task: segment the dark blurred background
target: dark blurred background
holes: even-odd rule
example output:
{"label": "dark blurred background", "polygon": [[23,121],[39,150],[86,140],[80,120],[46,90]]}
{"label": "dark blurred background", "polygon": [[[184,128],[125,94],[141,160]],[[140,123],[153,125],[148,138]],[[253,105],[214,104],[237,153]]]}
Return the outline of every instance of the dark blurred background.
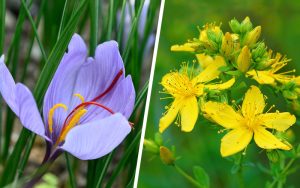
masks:
{"label": "dark blurred background", "polygon": [[[197,26],[201,27],[206,23],[214,22],[217,24],[222,23],[222,27],[223,32],[230,31],[228,23],[233,17],[241,21],[248,15],[255,26],[262,25],[262,34],[261,38],[265,41],[269,48],[286,55],[292,59],[291,67],[297,67],[299,75],[300,67],[300,56],[299,52],[300,32],[300,1],[296,0],[285,1],[283,0],[246,0],[242,1],[236,0],[225,0],[227,1],[215,0],[206,1],[200,0],[177,0],[175,1],[166,1],[162,24],[151,99],[146,132],[146,138],[153,138],[154,133],[158,131],[158,122],[164,111],[164,106],[170,103],[172,100],[159,100],[165,95],[158,93],[163,89],[159,83],[163,75],[174,69],[180,67],[181,62],[188,60],[190,61],[195,57],[190,53],[170,52],[171,45],[184,43],[187,39],[191,39],[199,35]],[[224,134],[216,133],[221,127],[207,126],[204,119],[200,115],[194,130],[190,133],[183,133],[173,123],[163,134],[164,139],[167,146],[176,145],[176,154],[182,157],[176,162],[192,176],[192,169],[193,165],[200,165],[206,170],[210,177],[210,183],[211,187],[238,187],[237,175],[231,173],[232,162],[227,159],[222,158],[219,151],[220,145],[220,140]],[[153,158],[153,155],[148,152],[143,152],[139,182],[139,187],[147,188],[154,187],[191,187],[192,185],[176,172],[172,167],[163,165],[159,157]],[[271,177],[261,172],[257,166],[258,162],[268,167],[268,162],[265,152],[260,149],[253,143],[248,146],[245,161],[250,165],[244,168],[244,179],[246,187],[264,187],[266,180],[272,181]],[[299,180],[300,170],[287,179],[287,187],[297,187]],[[296,133],[300,133],[300,125],[296,125],[291,129]],[[296,142],[299,143],[299,137]]]}

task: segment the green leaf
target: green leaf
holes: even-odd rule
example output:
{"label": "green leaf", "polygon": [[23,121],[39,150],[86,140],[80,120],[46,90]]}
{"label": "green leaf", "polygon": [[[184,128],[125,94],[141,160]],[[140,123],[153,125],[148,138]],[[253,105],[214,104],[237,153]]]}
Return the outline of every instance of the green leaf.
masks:
{"label": "green leaf", "polygon": [[205,171],[202,167],[198,166],[194,166],[193,168],[193,172],[196,180],[201,186],[201,187],[206,188],[208,188],[210,183],[209,184],[209,180],[210,182],[208,174]]}

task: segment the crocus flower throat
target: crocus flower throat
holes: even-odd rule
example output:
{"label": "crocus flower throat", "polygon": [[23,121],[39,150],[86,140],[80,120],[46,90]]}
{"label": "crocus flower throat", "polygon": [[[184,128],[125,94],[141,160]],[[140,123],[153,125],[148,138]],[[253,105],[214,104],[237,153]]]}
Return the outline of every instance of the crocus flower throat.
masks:
{"label": "crocus flower throat", "polygon": [[[55,147],[59,145],[64,142],[65,139],[67,134],[71,129],[77,125],[81,119],[88,111],[86,107],[90,106],[91,105],[101,108],[112,114],[116,113],[113,110],[106,106],[97,102],[95,101],[97,101],[106,95],[113,89],[117,82],[123,74],[123,70],[120,70],[115,77],[107,89],[99,95],[90,101],[86,102],[84,97],[80,94],[78,93],[74,94],[74,97],[78,97],[81,101],[81,103],[74,108],[67,116],[65,120],[62,128],[58,137],[55,142]],[[49,111],[48,116],[48,123],[49,137],[53,139],[53,116],[57,108],[62,108],[66,111],[68,111],[68,106],[62,103],[58,103],[53,106]],[[132,123],[129,124],[132,125]]]}

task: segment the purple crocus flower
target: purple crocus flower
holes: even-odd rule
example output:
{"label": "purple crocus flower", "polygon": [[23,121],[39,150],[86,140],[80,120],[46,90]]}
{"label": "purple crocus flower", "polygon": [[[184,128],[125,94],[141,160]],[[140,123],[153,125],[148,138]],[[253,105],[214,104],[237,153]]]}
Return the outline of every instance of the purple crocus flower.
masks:
{"label": "purple crocus flower", "polygon": [[65,53],[44,97],[43,112],[43,120],[33,96],[29,89],[24,85],[20,83],[16,84],[4,63],[4,55],[0,60],[0,91],[4,99],[11,109],[19,118],[24,127],[44,138],[47,143],[47,150],[44,162],[52,158],[56,158],[61,151],[66,151],[78,158],[84,160],[89,160],[99,158],[109,153],[121,143],[131,130],[131,126],[128,119],[133,110],[135,98],[135,92],[132,81],[130,76],[125,77],[123,62],[119,52],[117,43],[113,40],[99,45],[96,49],[94,58],[87,56],[87,49],[84,42],[80,36],[75,34],[72,38],[68,47],[68,51]]}

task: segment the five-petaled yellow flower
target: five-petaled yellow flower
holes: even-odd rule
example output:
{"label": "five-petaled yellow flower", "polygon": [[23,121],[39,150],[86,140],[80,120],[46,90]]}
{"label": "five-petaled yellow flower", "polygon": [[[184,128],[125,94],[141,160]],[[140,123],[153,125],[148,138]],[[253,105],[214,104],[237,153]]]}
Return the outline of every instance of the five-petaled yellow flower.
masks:
{"label": "five-petaled yellow flower", "polygon": [[296,77],[287,73],[291,73],[296,71],[294,70],[278,73],[281,69],[287,65],[290,60],[281,55],[282,54],[277,53],[275,57],[275,58],[270,59],[268,63],[269,65],[266,70],[254,70],[254,69],[247,72],[247,75],[251,77],[257,81],[260,84],[276,85],[276,81],[281,83],[285,83],[290,81],[294,79]]}
{"label": "five-petaled yellow flower", "polygon": [[245,149],[254,135],[254,140],[258,146],[264,149],[277,149],[290,150],[292,146],[286,142],[283,142],[266,129],[274,129],[278,131],[284,131],[294,124],[296,120],[295,116],[287,112],[279,113],[280,112],[270,113],[262,113],[266,105],[263,94],[261,92],[256,86],[251,86],[251,88],[247,91],[241,108],[239,111],[235,111],[230,105],[222,103],[210,101],[204,104],[203,110],[205,114],[209,119],[230,130],[221,140],[221,155],[224,157],[232,155]]}
{"label": "five-petaled yellow flower", "polygon": [[234,78],[224,83],[220,84],[207,84],[218,77],[220,73],[219,68],[225,65],[225,62],[223,58],[217,55],[212,63],[205,68],[202,72],[193,78],[190,78],[187,71],[179,72],[175,72],[169,73],[163,77],[161,83],[164,87],[164,91],[169,94],[175,99],[165,114],[160,120],[159,125],[159,132],[163,133],[162,132],[174,121],[179,113],[180,120],[181,130],[187,132],[192,131],[198,117],[198,106],[197,97],[202,96],[206,89],[213,90],[221,90],[226,89],[230,87],[234,84],[235,80]]}

